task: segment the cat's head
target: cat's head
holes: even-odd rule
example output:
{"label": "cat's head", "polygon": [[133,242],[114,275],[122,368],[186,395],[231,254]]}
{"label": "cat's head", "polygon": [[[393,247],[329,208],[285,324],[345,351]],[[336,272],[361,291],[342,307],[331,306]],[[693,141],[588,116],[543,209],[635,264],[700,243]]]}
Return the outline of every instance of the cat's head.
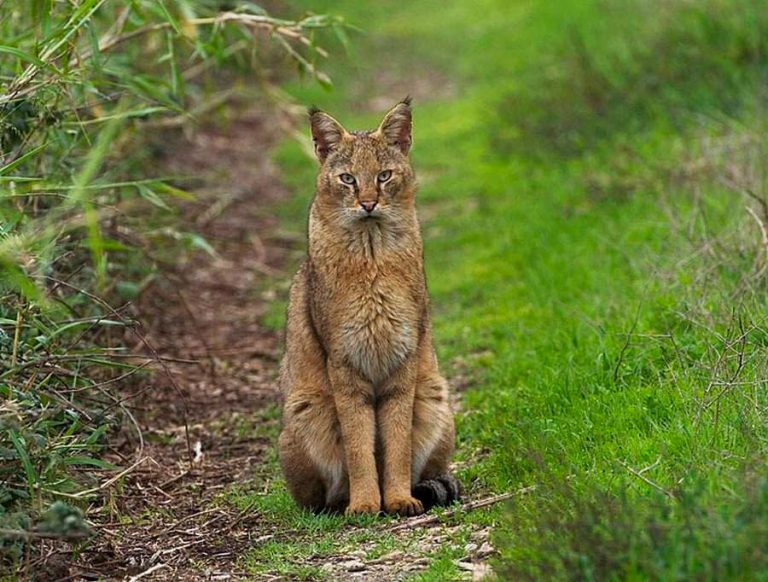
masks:
{"label": "cat's head", "polygon": [[365,220],[396,220],[413,207],[416,184],[414,173],[409,160],[409,153],[412,141],[412,119],[410,98],[406,98],[388,112],[376,130],[349,132],[335,119],[322,111],[314,109],[310,111],[310,125],[316,155],[321,164],[317,179],[317,202],[340,219],[350,224]]}

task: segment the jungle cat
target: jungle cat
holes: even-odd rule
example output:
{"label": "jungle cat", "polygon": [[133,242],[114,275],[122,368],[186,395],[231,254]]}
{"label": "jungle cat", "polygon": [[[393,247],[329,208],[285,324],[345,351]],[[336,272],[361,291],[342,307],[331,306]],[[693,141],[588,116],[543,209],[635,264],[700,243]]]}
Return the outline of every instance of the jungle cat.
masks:
{"label": "jungle cat", "polygon": [[412,115],[409,97],[390,110],[376,130],[349,132],[330,115],[315,109],[309,111],[314,151],[320,163],[308,224],[308,256],[293,280],[287,313],[286,352],[281,365],[280,384],[284,398],[283,426],[279,441],[279,457],[288,487],[298,505],[317,511],[342,511],[348,514],[392,513],[413,516],[436,504],[447,504],[459,498],[459,483],[448,471],[454,447],[454,423],[446,382],[440,374],[432,342],[420,230],[415,208],[416,179],[409,158],[412,139]]}

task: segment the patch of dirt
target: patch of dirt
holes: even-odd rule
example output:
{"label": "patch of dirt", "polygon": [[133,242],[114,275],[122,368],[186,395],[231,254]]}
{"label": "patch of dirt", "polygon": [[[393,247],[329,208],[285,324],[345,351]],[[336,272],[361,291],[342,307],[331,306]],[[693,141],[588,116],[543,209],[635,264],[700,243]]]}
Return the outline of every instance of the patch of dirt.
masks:
{"label": "patch of dirt", "polygon": [[[242,111],[227,127],[204,126],[188,138],[178,135],[162,146],[168,157],[160,162],[165,174],[201,176],[196,201],[184,204],[179,230],[201,233],[215,250],[215,255],[200,251],[192,253],[173,268],[166,270],[138,301],[137,310],[146,344],[130,337],[135,353],[153,357],[148,345],[165,359],[136,390],[140,397],[129,401],[142,437],[125,435],[124,451],[141,450],[142,463],[126,476],[123,486],[94,518],[97,538],[70,570],[70,578],[81,579],[140,577],[144,580],[228,579],[246,574],[235,571],[235,560],[259,540],[259,517],[254,511],[239,511],[216,499],[226,487],[254,479],[272,442],[259,431],[249,430],[265,407],[279,402],[276,382],[280,337],[259,323],[266,304],[260,294],[269,278],[288,276],[280,270],[293,243],[276,237],[275,220],[269,213],[270,206],[286,196],[266,153],[275,133],[258,110]],[[263,423],[278,422],[265,416]]]}
{"label": "patch of dirt", "polygon": [[365,95],[370,91],[370,84],[366,83],[351,87],[353,92],[361,93],[355,101],[359,104],[357,109],[375,112],[385,112],[406,96],[410,96],[417,103],[435,100],[447,100],[455,96],[458,90],[455,82],[446,75],[435,69],[431,68],[426,70],[416,69],[406,74],[389,71],[377,71],[375,86],[377,87],[376,96],[365,99]]}
{"label": "patch of dirt", "polygon": [[[309,563],[316,565],[331,580],[371,580],[380,581],[403,580],[424,571],[429,565],[431,560],[426,554],[438,552],[448,544],[451,544],[460,533],[461,526],[449,526],[441,524],[430,526],[429,536],[411,536],[415,530],[400,530],[395,534],[400,542],[400,546],[409,550],[397,549],[375,558],[367,557],[375,542],[362,543],[359,548],[330,560],[326,557],[311,557]],[[489,542],[490,528],[483,528],[472,532],[469,537],[469,542],[464,545],[465,558],[456,561],[459,570],[465,573],[464,580],[481,580],[492,575],[492,571],[487,561],[496,552]]]}

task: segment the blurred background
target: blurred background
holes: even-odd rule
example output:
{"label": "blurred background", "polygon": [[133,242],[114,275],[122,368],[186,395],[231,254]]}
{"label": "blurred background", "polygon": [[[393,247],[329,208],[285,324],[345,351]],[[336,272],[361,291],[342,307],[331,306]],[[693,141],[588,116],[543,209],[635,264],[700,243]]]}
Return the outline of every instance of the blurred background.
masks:
{"label": "blurred background", "polygon": [[[582,579],[761,579],[768,565],[768,483],[766,282],[768,274],[768,7],[760,0],[607,0],[432,2],[148,0],[0,1],[0,520],[0,555],[8,571],[24,577],[58,568],[59,576],[149,573],[159,579],[195,579],[209,575],[335,579],[358,573],[383,579]],[[365,521],[303,515],[289,502],[272,448],[280,417],[274,382],[290,276],[303,257],[306,214],[315,175],[305,116],[307,106],[319,105],[351,129],[375,127],[385,111],[408,94],[414,98],[414,164],[420,180],[419,201],[438,355],[456,393],[457,467],[471,504],[422,527],[400,527],[391,518]],[[198,533],[177,533],[181,519]],[[139,502],[131,493],[160,489]]]}

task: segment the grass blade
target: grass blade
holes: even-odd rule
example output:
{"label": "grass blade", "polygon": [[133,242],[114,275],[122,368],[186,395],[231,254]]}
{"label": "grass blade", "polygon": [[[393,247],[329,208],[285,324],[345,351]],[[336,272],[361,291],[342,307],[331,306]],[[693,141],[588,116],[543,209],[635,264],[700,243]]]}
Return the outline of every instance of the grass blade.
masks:
{"label": "grass blade", "polygon": [[27,160],[37,154],[43,151],[47,147],[47,143],[45,143],[27,152],[13,161],[0,168],[0,176],[4,176],[4,175],[18,167]]}

